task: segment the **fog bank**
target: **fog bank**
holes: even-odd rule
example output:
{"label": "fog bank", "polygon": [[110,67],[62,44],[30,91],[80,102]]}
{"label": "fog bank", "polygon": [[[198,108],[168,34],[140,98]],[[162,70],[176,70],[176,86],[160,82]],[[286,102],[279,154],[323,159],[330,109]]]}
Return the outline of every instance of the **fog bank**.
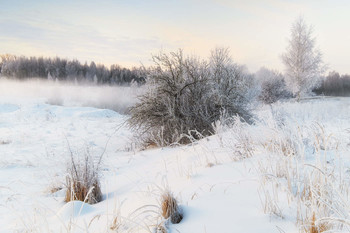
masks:
{"label": "fog bank", "polygon": [[90,84],[80,85],[69,82],[60,82],[35,79],[36,80],[17,81],[4,78],[0,78],[0,97],[3,103],[5,101],[14,101],[17,99],[25,99],[28,101],[42,101],[48,104],[67,106],[86,106],[110,109],[118,112],[124,114],[126,113],[127,109],[137,102],[137,96],[143,93],[145,88],[134,85],[128,86],[119,86],[97,85]]}

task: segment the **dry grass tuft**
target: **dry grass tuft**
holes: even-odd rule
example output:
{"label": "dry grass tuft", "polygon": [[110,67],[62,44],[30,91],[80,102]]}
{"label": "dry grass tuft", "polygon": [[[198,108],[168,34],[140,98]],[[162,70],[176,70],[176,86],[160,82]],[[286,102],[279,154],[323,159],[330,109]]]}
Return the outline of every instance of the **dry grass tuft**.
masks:
{"label": "dry grass tuft", "polygon": [[67,189],[65,197],[65,202],[67,202],[77,200],[89,203],[90,204],[94,204],[100,202],[102,199],[102,193],[101,191],[99,182],[97,180],[91,185],[93,186],[89,186],[77,180],[67,178]]}
{"label": "dry grass tuft", "polygon": [[183,214],[182,214],[180,209],[174,196],[168,191],[167,191],[162,195],[161,200],[161,213],[165,220],[166,219],[170,218],[171,223],[176,224],[180,222],[183,218]]}
{"label": "dry grass tuft", "polygon": [[0,140],[0,145],[6,145],[11,143],[11,141],[9,140]]}
{"label": "dry grass tuft", "polygon": [[211,167],[215,166],[215,164],[210,162],[206,165],[206,167],[211,168]]}
{"label": "dry grass tuft", "polygon": [[314,213],[311,221],[311,225],[309,231],[311,233],[319,233],[318,229],[317,228],[315,223],[316,219],[315,217],[315,213]]}
{"label": "dry grass tuft", "polygon": [[49,193],[52,194],[53,194],[63,189],[61,188],[63,187],[59,187],[53,186],[49,188]]}
{"label": "dry grass tuft", "polygon": [[70,155],[71,159],[68,167],[68,175],[66,179],[66,185],[67,189],[65,199],[66,203],[67,202],[75,200],[79,200],[90,204],[94,204],[102,200],[102,194],[100,186],[99,178],[100,170],[100,165],[103,153],[99,158],[97,162],[93,160],[95,159],[90,155],[88,147],[83,154],[83,156],[75,156],[70,149]]}
{"label": "dry grass tuft", "polygon": [[324,223],[316,224],[316,220],[315,213],[313,213],[309,230],[306,232],[311,233],[319,233],[328,231],[330,228],[327,223]]}

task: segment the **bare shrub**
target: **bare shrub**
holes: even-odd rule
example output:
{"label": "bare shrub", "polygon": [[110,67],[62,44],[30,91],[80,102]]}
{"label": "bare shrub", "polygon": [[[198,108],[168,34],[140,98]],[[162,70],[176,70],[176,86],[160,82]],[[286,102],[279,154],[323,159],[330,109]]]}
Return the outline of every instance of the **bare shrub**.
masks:
{"label": "bare shrub", "polygon": [[234,63],[230,57],[227,49],[217,49],[213,51],[210,62],[194,57],[184,57],[182,50],[169,54],[162,53],[157,56],[153,56],[154,66],[147,71],[149,90],[146,94],[140,96],[140,102],[130,109],[131,116],[129,120],[129,124],[134,131],[135,129],[145,144],[156,144],[160,146],[168,145],[174,143],[190,143],[189,138],[198,138],[199,135],[207,136],[213,133],[212,123],[219,119],[222,111],[226,111],[227,114],[233,115],[238,114],[244,119],[249,120],[251,115],[248,109],[248,99],[246,94],[250,84],[248,75],[245,74],[243,67]]}
{"label": "bare shrub", "polygon": [[[102,154],[96,163],[87,148],[84,152],[83,156],[75,156],[73,152],[70,149],[70,162],[69,166],[67,170],[69,175],[66,178],[66,185],[67,189],[65,197],[65,202],[73,201],[74,200],[78,200],[92,204],[102,201],[102,194],[100,186],[99,178],[100,168],[99,168],[102,158]],[[75,157],[79,157],[77,161]]]}

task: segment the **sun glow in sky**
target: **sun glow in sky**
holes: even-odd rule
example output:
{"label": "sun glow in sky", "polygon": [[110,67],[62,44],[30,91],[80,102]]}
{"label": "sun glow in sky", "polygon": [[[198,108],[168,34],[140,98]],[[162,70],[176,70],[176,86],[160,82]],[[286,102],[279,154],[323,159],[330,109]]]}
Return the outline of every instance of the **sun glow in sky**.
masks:
{"label": "sun glow in sky", "polygon": [[205,57],[209,56],[210,50],[218,46],[230,47],[233,58],[236,62],[246,65],[250,71],[254,72],[263,66],[283,71],[283,67],[280,57],[285,50],[289,36],[291,25],[299,15],[303,15],[307,23],[314,26],[314,35],[317,39],[317,44],[324,56],[324,60],[331,70],[335,70],[341,73],[350,73],[350,13],[350,0],[310,0],[306,1],[298,0],[156,0],[90,0],[80,1],[62,0],[58,1],[48,0],[18,0],[4,1],[0,0],[0,54],[6,53],[29,56],[57,56],[71,59],[75,58],[83,62],[93,61],[107,65],[118,64],[129,67],[143,64],[147,65],[151,64],[151,54],[155,54],[161,50],[166,51],[172,51],[183,48],[187,54],[195,54]]}

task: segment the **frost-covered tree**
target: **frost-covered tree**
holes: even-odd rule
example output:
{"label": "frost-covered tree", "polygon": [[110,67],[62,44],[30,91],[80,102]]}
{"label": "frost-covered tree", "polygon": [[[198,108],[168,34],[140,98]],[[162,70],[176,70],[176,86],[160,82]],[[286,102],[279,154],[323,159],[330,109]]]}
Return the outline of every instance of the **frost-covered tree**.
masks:
{"label": "frost-covered tree", "polygon": [[324,72],[325,67],[323,64],[321,52],[315,47],[315,39],[312,35],[312,27],[307,25],[302,17],[299,17],[292,26],[291,31],[291,37],[286,52],[282,56],[282,60],[285,66],[285,74],[287,85],[299,101],[302,96],[309,94],[318,83],[320,75]]}

